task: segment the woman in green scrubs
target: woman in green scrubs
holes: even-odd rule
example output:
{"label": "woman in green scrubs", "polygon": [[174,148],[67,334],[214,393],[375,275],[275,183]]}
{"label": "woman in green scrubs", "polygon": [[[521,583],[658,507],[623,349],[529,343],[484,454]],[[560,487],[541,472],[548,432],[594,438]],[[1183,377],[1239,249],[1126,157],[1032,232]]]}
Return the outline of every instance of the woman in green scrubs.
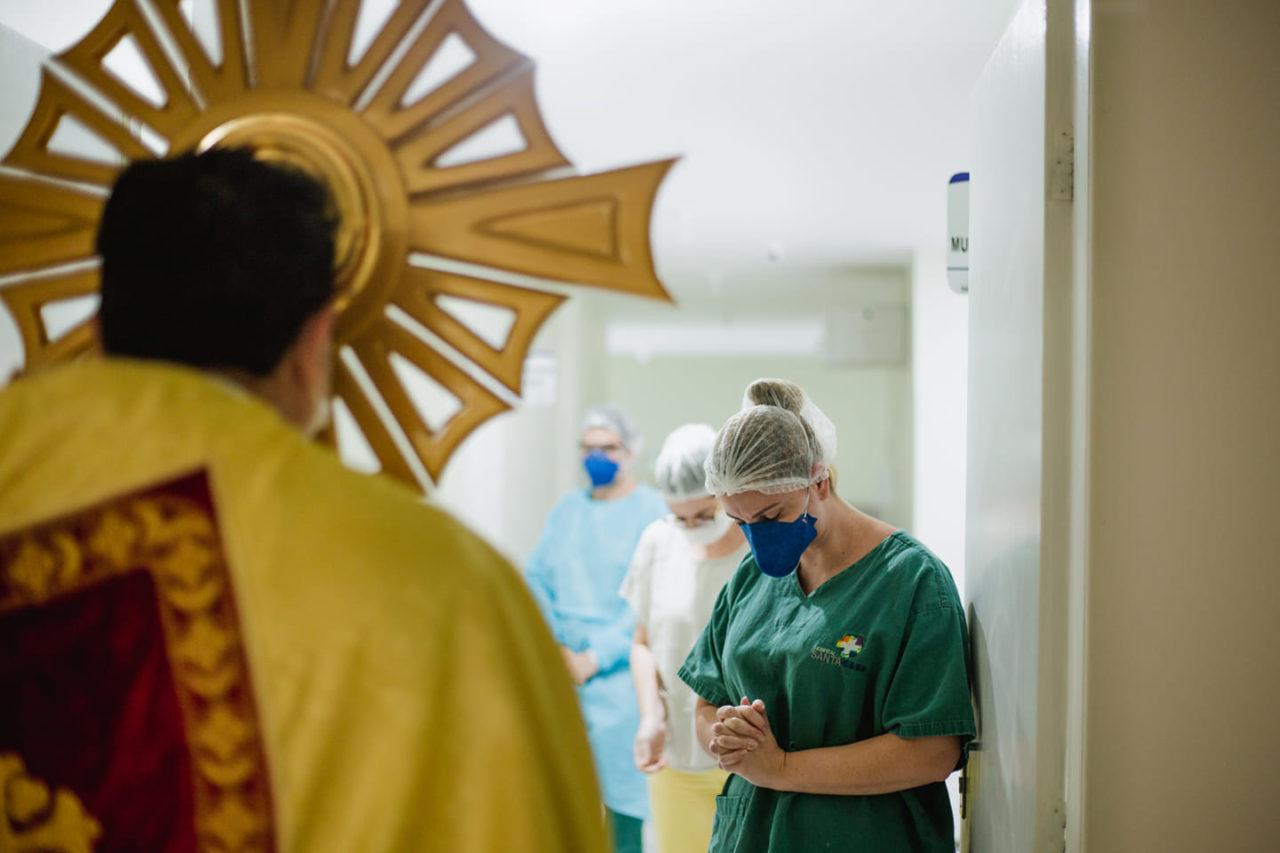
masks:
{"label": "woman in green scrubs", "polygon": [[944,779],[963,764],[976,731],[970,698],[970,665],[963,609],[948,568],[913,537],[855,509],[835,494],[830,467],[835,455],[835,428],[798,386],[779,380],[758,380],[748,388],[743,409],[721,428],[706,466],[708,490],[743,528],[752,549],[720,594],[710,622],[679,673],[698,695],[697,732],[701,745],[731,774],[717,803],[711,853],[763,851],[954,851],[954,827]]}

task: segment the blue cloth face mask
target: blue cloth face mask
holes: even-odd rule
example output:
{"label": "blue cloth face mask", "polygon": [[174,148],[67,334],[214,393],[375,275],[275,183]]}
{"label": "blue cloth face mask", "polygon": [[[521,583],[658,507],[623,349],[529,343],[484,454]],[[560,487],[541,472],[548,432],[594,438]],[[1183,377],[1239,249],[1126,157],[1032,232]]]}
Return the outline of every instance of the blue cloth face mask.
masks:
{"label": "blue cloth face mask", "polygon": [[771,520],[740,524],[759,569],[769,577],[780,578],[792,574],[798,567],[801,556],[816,536],[816,518],[807,513],[809,498],[807,494],[804,511],[796,520],[789,522]]}
{"label": "blue cloth face mask", "polygon": [[613,482],[619,470],[618,463],[609,458],[605,451],[596,451],[589,452],[582,462],[594,488],[607,485]]}

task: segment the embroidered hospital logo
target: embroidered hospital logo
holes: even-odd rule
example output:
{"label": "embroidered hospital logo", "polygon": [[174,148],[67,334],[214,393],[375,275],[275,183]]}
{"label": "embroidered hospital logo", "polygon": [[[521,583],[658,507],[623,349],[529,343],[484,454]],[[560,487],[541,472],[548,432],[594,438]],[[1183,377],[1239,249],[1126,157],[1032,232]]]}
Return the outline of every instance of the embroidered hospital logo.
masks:
{"label": "embroidered hospital logo", "polygon": [[864,637],[858,635],[846,634],[836,643],[836,649],[820,646],[814,646],[809,657],[818,662],[831,665],[855,672],[862,673],[867,672],[867,666],[853,660],[863,651],[865,643]]}
{"label": "embroidered hospital logo", "polygon": [[858,654],[862,651],[864,644],[864,638],[857,635],[846,634],[837,642],[837,647],[841,649],[841,656],[847,659]]}

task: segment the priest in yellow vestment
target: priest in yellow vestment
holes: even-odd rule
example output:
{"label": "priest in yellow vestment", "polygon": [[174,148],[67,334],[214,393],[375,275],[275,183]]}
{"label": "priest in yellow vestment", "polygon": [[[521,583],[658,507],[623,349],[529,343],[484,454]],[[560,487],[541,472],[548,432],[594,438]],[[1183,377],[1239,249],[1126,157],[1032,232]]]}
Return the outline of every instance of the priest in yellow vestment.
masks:
{"label": "priest in yellow vestment", "polygon": [[255,161],[246,151],[214,151],[128,167],[107,204],[98,240],[104,264],[100,332],[107,355],[19,378],[0,394],[0,696],[1,849],[384,851],[600,851],[607,848],[600,799],[577,703],[556,647],[518,574],[483,541],[391,480],[353,473],[303,435],[327,400],[333,278],[332,228],[322,188],[298,173]]}

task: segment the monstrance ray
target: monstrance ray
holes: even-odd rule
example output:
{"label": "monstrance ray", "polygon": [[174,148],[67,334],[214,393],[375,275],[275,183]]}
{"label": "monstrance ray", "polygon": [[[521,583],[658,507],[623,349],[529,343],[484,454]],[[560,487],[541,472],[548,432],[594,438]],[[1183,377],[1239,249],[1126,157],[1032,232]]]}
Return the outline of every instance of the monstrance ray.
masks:
{"label": "monstrance ray", "polygon": [[[334,392],[386,473],[426,490],[461,441],[485,420],[509,408],[509,395],[520,393],[522,364],[538,328],[565,298],[537,287],[536,281],[590,286],[668,301],[654,268],[648,235],[654,197],[671,160],[578,177],[554,143],[536,106],[532,61],[488,35],[460,0],[406,0],[395,6],[357,57],[351,47],[365,7],[357,0],[207,0],[212,37],[192,26],[180,0],[116,0],[98,26],[44,70],[37,107],[0,171],[0,270],[7,279],[0,296],[16,319],[30,369],[83,352],[91,343],[86,323],[54,339],[45,319],[45,308],[97,290],[92,239],[106,190],[126,160],[218,145],[248,145],[262,158],[287,162],[327,181],[342,219],[336,245],[339,286]],[[401,377],[406,365],[422,372],[456,404],[443,423],[423,416]],[[468,302],[507,312],[512,319],[502,342],[483,335],[441,300]],[[519,145],[468,159],[455,154],[499,123],[519,137]],[[151,78],[151,91],[114,73],[109,59],[127,41]],[[421,91],[424,77],[449,45],[461,45],[468,63]],[[98,158],[70,153],[55,141],[66,122],[108,154]],[[467,263],[468,275],[419,268],[409,262],[411,251]],[[533,287],[512,286],[512,274],[534,278]]]}

